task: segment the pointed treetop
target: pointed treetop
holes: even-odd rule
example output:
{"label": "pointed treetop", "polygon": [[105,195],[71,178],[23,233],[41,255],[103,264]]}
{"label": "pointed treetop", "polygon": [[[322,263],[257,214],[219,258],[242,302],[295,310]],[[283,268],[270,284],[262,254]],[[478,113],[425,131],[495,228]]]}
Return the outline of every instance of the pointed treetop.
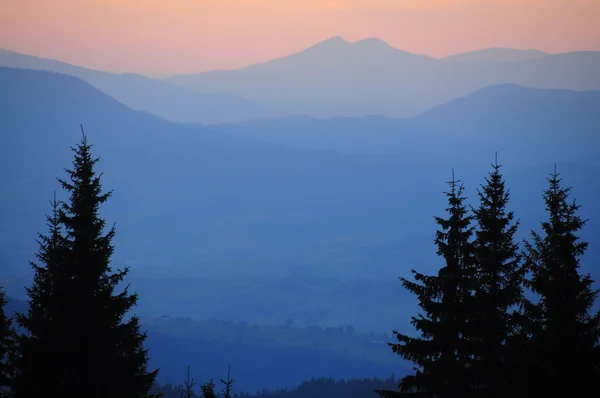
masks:
{"label": "pointed treetop", "polygon": [[450,187],[450,191],[449,193],[451,196],[455,194],[456,190],[456,187],[460,181],[455,179],[455,172],[453,167],[451,170],[452,176],[451,181],[447,182],[447,185],[448,183]]}

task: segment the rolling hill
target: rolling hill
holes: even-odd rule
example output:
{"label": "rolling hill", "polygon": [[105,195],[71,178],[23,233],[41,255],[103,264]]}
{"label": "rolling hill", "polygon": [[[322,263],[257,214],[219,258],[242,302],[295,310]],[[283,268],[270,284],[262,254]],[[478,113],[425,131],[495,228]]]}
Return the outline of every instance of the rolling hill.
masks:
{"label": "rolling hill", "polygon": [[448,159],[472,158],[473,162],[485,162],[494,151],[499,151],[506,164],[536,164],[553,160],[557,162],[576,160],[592,164],[598,164],[597,154],[600,150],[600,136],[597,132],[600,125],[600,91],[586,91],[535,89],[512,85],[498,85],[485,88],[465,97],[453,100],[412,119],[393,119],[376,116],[319,119],[308,116],[298,116],[275,119],[249,121],[244,123],[223,125],[217,128],[228,134],[258,139],[279,145],[314,150],[332,150],[347,154],[392,155],[404,155],[409,153],[428,156],[442,156]]}
{"label": "rolling hill", "polygon": [[88,83],[133,109],[149,112],[169,120],[179,122],[214,123],[243,121],[255,118],[269,116],[268,112],[255,103],[233,94],[223,93],[216,93],[204,94],[177,86],[161,80],[152,79],[136,74],[115,74],[88,69],[53,60],[41,58],[0,49],[0,66],[18,68],[50,71],[79,77]]}

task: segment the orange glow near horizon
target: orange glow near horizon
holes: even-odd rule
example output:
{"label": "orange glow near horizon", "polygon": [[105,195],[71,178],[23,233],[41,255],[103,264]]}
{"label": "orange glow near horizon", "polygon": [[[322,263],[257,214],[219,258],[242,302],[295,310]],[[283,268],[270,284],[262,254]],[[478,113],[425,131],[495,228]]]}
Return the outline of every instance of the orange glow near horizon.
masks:
{"label": "orange glow near horizon", "polygon": [[581,50],[600,50],[600,1],[596,0],[0,0],[0,47],[20,52],[102,70],[168,74],[198,72],[212,69],[240,67],[291,54],[332,36],[341,36],[350,41],[371,37],[377,37],[402,50],[439,57],[461,52],[493,47],[535,48],[552,53]]}

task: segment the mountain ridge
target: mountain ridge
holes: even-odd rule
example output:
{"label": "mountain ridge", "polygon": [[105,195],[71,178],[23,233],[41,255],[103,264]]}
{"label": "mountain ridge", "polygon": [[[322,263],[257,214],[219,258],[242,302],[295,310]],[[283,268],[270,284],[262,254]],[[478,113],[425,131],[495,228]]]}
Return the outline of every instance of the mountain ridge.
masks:
{"label": "mountain ridge", "polygon": [[[541,56],[572,53],[577,52],[596,52],[600,50],[579,50],[567,51],[559,53],[549,53],[535,48],[523,49],[499,46],[464,51],[440,57],[435,57],[428,55],[406,51],[393,46],[382,39],[377,37],[366,37],[352,42],[345,39],[340,35],[326,38],[293,53],[276,56],[269,60],[262,62],[249,64],[242,67],[222,69],[219,68],[200,72],[163,74],[158,72],[156,75],[170,75],[156,80],[164,80],[174,76],[195,74],[244,69],[248,67],[269,62],[303,52],[314,47],[332,44],[345,45],[349,47],[355,45],[359,46],[372,43],[381,47],[387,47],[407,54],[425,57],[437,60],[448,59],[472,55],[484,54],[497,51],[503,52],[527,54],[533,54]],[[69,63],[58,59],[41,57],[39,56],[5,48],[0,48],[0,53],[9,53],[50,60],[53,61],[95,71],[120,75],[126,75],[133,74],[148,77],[146,74],[139,72],[128,72],[118,73],[100,70],[93,68],[88,68]]]}
{"label": "mountain ridge", "polygon": [[463,54],[456,58],[436,59],[395,49],[379,39],[368,39],[351,43],[340,37],[334,37],[290,55],[243,68],[173,76],[165,80],[180,86],[203,92],[225,91],[249,98],[280,116],[296,114],[309,114],[316,117],[378,115],[395,118],[413,117],[446,102],[469,94],[487,86],[498,84],[514,84],[535,88],[600,90],[600,52],[573,52],[557,54],[547,54],[537,50],[491,49]]}
{"label": "mountain ridge", "polygon": [[[583,91],[560,89],[537,89],[511,84],[500,84],[490,86],[437,106],[413,118],[392,118],[376,116],[317,118],[305,115],[253,121],[218,126],[222,131],[233,135],[250,137],[273,143],[308,149],[321,149],[336,150],[346,154],[397,155],[405,153],[407,148],[420,153],[443,153],[454,141],[466,144],[470,141],[486,143],[485,153],[497,150],[513,152],[517,149],[510,146],[515,143],[523,156],[533,151],[540,140],[559,140],[527,156],[533,159],[543,152],[547,162],[551,159],[566,161],[577,153],[589,162],[595,163],[594,151],[600,151],[600,142],[593,128],[600,123],[600,117],[595,109],[600,109],[600,91]],[[464,150],[454,149],[459,153],[465,154]],[[514,154],[512,161],[517,160],[518,156]]]}
{"label": "mountain ridge", "polygon": [[56,60],[18,53],[10,50],[0,51],[0,66],[36,70],[43,70],[71,75],[81,78],[85,81],[133,109],[146,111],[175,122],[190,122],[213,123],[248,120],[257,117],[270,114],[256,103],[234,94],[224,93],[202,93],[174,85],[164,80],[158,79],[152,79],[142,75],[134,73],[119,74],[84,68]]}
{"label": "mountain ridge", "polygon": [[493,48],[488,48],[463,52],[439,58],[440,60],[451,61],[462,61],[462,62],[475,60],[490,61],[516,62],[543,57],[552,54],[536,49],[518,49],[506,47],[491,47]]}
{"label": "mountain ridge", "polygon": [[[351,43],[338,36],[320,42],[297,53],[240,69],[212,71],[198,74],[173,76],[165,79],[151,79],[138,74],[113,74],[86,69],[52,60],[46,60],[9,51],[0,52],[0,65],[52,70],[81,77],[133,109],[142,110],[176,122],[211,124],[244,122],[250,120],[304,114],[320,118],[377,115],[390,118],[405,118],[417,116],[453,99],[463,97],[487,86],[499,84],[514,84],[535,88],[590,90],[600,89],[600,52],[589,51],[549,54],[534,50],[519,50],[503,48],[492,48],[459,55],[465,59],[437,59],[396,49],[377,38],[367,38]],[[523,60],[482,59],[499,52],[503,54],[526,54]]]}

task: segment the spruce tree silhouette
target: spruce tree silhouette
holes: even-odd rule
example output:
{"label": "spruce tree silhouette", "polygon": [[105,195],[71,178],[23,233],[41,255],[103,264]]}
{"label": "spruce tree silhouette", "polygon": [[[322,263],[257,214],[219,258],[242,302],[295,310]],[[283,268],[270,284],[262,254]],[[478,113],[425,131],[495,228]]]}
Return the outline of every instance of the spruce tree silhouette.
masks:
{"label": "spruce tree silhouette", "polygon": [[470,370],[469,324],[471,310],[474,306],[472,292],[476,284],[475,274],[474,249],[471,240],[473,229],[471,225],[472,216],[468,214],[463,195],[464,188],[460,181],[455,180],[453,171],[452,179],[449,183],[450,191],[446,193],[449,205],[447,209],[448,218],[435,217],[437,223],[440,227],[436,234],[435,242],[438,248],[437,254],[443,257],[446,263],[436,276],[426,276],[412,269],[416,283],[400,277],[403,286],[417,297],[423,313],[412,317],[411,324],[420,332],[421,337],[416,338],[394,331],[399,343],[390,344],[394,352],[416,364],[414,375],[408,375],[401,379],[399,392],[384,390],[375,391],[382,397],[403,396],[403,395],[446,398],[467,396],[472,384]]}
{"label": "spruce tree silhouette", "polygon": [[92,159],[91,149],[82,127],[83,140],[73,149],[74,155],[73,170],[66,170],[70,181],[58,180],[70,196],[68,202],[52,201],[52,214],[48,218],[49,235],[40,235],[37,258],[43,265],[32,264],[35,274],[33,285],[28,289],[29,309],[27,316],[18,316],[18,321],[27,332],[20,339],[20,349],[23,355],[18,362],[19,375],[15,387],[15,397],[49,396],[54,397],[148,397],[158,371],[147,371],[148,354],[142,345],[147,335],[140,332],[139,320],[135,315],[125,320],[126,313],[136,305],[137,295],[129,293],[127,285],[120,293],[114,292],[127,273],[128,269],[112,271],[109,261],[114,249],[111,243],[115,233],[114,226],[103,235],[105,220],[98,215],[99,207],[110,198],[112,191],[102,193],[101,181],[93,170],[99,159]]}
{"label": "spruce tree silhouette", "polygon": [[203,398],[217,398],[217,396],[215,392],[215,386],[214,379],[210,378],[208,381],[201,385],[201,389],[202,395]]}
{"label": "spruce tree silhouette", "polygon": [[36,396],[44,391],[57,392],[62,382],[61,370],[68,362],[69,352],[65,352],[69,347],[68,334],[61,332],[70,330],[72,321],[68,319],[65,303],[69,301],[66,295],[70,277],[66,271],[66,267],[68,244],[59,221],[59,209],[61,202],[57,201],[54,193],[54,199],[50,202],[52,207],[51,215],[46,217],[49,231],[48,235],[37,234],[39,249],[35,256],[44,266],[31,262],[34,273],[33,285],[25,289],[29,297],[28,314],[17,314],[17,323],[28,332],[18,336],[19,355],[16,363],[18,372],[15,384],[15,397]]}
{"label": "spruce tree silhouette", "polygon": [[598,366],[598,345],[600,334],[600,313],[591,314],[591,309],[599,291],[592,288],[593,281],[589,275],[579,274],[580,261],[589,243],[581,241],[577,234],[587,222],[577,214],[580,207],[575,201],[569,201],[571,188],[561,187],[561,179],[555,169],[548,179],[549,186],[543,193],[548,219],[541,224],[542,233],[531,231],[531,241],[525,241],[525,253],[526,265],[531,273],[531,278],[526,281],[526,286],[539,297],[537,301],[525,301],[526,319],[530,320],[527,329],[531,337],[529,363],[529,395],[542,396],[587,396],[598,386],[596,370]]}
{"label": "spruce tree silhouette", "polygon": [[474,366],[478,387],[477,397],[504,397],[513,389],[519,390],[521,386],[516,383],[512,370],[516,368],[513,362],[514,354],[511,350],[517,318],[516,311],[522,298],[522,286],[525,268],[521,264],[521,257],[518,245],[514,239],[519,223],[513,222],[514,216],[513,212],[507,210],[510,195],[502,176],[497,160],[484,185],[478,190],[479,206],[473,211],[477,225],[476,229],[475,248],[478,281],[475,291],[476,314],[472,337],[476,342],[474,350],[475,361]]}

